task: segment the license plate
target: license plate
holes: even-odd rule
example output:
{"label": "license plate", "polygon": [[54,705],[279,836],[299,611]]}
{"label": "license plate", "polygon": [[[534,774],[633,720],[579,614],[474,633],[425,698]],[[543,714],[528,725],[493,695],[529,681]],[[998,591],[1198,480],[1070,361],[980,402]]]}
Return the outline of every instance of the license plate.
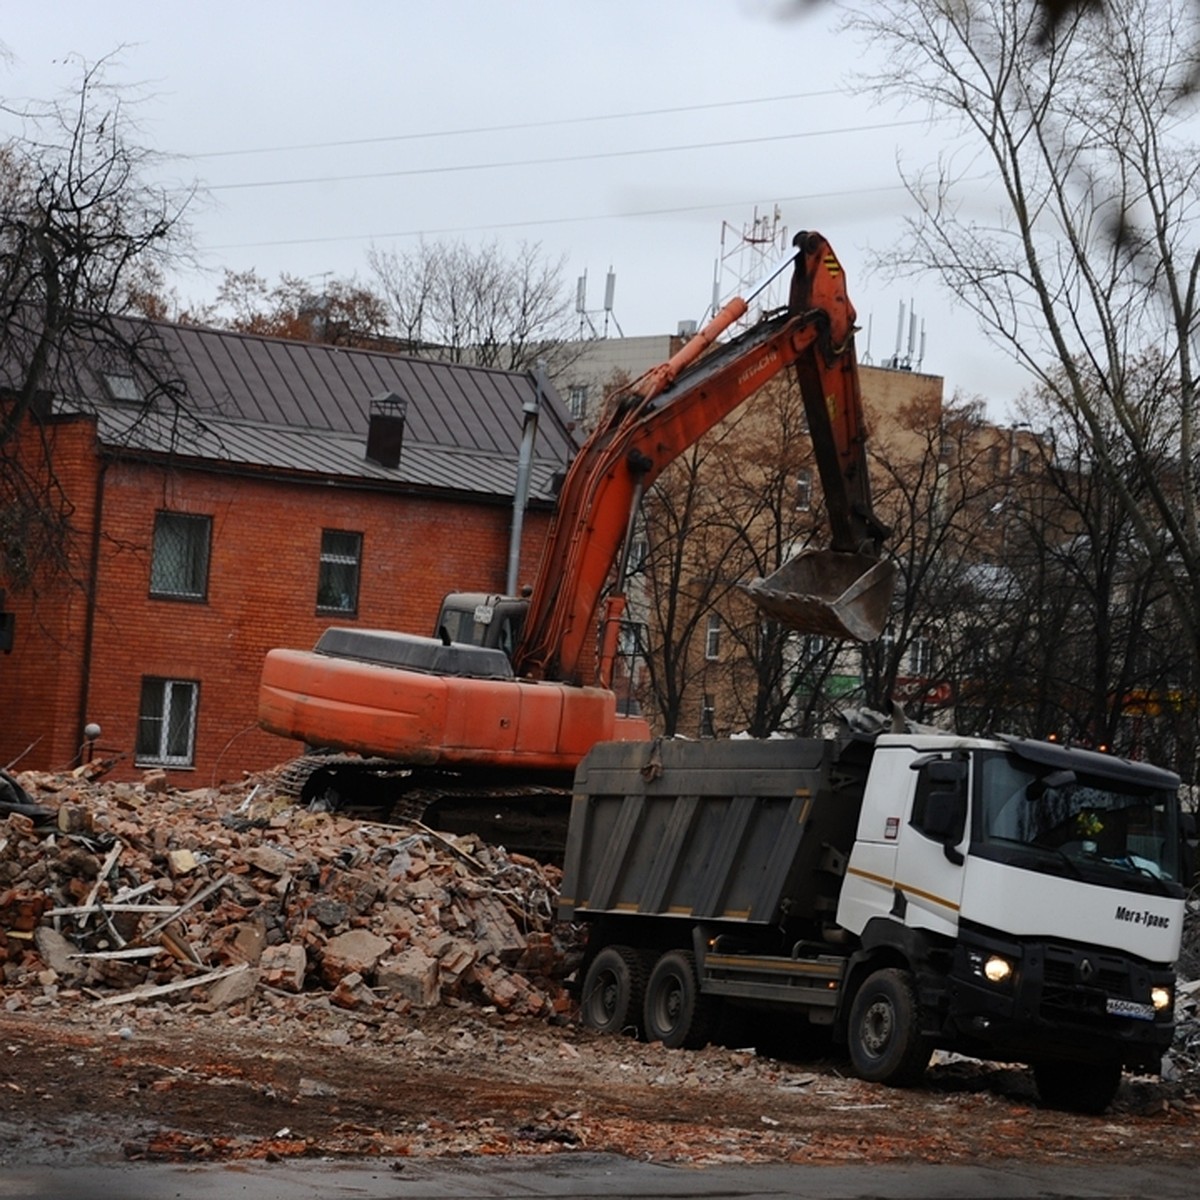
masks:
{"label": "license plate", "polygon": [[1107,1011],[1109,1015],[1145,1020],[1154,1020],[1154,1010],[1152,1005],[1118,998],[1107,998]]}

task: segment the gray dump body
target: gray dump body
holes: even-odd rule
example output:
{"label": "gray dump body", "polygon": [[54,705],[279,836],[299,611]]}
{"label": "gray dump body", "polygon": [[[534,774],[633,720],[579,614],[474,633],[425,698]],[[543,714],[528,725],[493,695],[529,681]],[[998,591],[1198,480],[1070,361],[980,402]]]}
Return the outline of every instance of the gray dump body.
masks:
{"label": "gray dump body", "polygon": [[796,928],[832,919],[845,862],[854,839],[870,748],[862,743],[799,740],[612,743],[595,746],[577,769],[559,913],[568,921],[637,914],[693,921]]}

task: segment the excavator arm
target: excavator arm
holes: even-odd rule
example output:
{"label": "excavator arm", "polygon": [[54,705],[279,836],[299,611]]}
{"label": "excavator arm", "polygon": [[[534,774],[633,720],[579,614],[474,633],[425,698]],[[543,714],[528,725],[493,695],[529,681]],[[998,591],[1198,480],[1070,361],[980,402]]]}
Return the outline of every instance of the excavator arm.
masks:
{"label": "excavator arm", "polygon": [[[595,431],[580,449],[565,478],[513,667],[520,676],[576,682],[581,657],[591,638],[604,586],[625,544],[641,496],[666,466],[781,371],[796,366],[830,520],[832,549],[800,557],[809,559],[807,569],[782,580],[758,580],[747,589],[763,608],[797,628],[868,639],[880,634],[891,592],[891,565],[877,561],[887,531],[873,515],[865,452],[865,430],[853,343],[855,312],[846,294],[844,273],[828,242],[818,233],[800,233],[797,238],[789,306],[722,344],[716,339],[747,312],[746,300],[735,298],[674,356],[610,398]],[[607,684],[616,621],[624,604],[619,585],[606,613],[608,647],[601,650],[601,682]]]}

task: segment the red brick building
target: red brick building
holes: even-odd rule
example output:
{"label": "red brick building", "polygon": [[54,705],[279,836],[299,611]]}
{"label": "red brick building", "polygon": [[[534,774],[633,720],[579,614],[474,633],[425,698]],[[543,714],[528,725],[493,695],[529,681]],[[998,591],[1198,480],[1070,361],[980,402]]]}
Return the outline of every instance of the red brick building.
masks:
{"label": "red brick building", "polygon": [[[176,787],[204,786],[286,760],[298,747],[256,728],[257,679],[263,656],[274,645],[310,647],[325,627],[340,623],[432,634],[441,597],[451,590],[504,591],[520,443],[530,401],[541,399],[522,537],[519,582],[532,579],[553,504],[554,476],[565,469],[575,446],[560,399],[530,376],[380,353],[158,323],[149,326],[166,391],[151,388],[140,372],[78,371],[90,394],[50,398],[24,432],[24,452],[37,456],[43,444],[71,507],[70,572],[22,590],[0,578],[16,623],[11,654],[0,654],[0,767],[62,770],[89,755],[120,760],[111,777],[130,778],[151,767],[165,767]],[[90,747],[84,730],[94,722],[102,731]]]}

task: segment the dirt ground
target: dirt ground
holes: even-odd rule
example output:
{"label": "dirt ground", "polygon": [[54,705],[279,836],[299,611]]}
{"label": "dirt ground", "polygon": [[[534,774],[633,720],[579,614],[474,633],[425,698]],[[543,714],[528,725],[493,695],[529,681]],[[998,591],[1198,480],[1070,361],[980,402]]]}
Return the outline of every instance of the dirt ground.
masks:
{"label": "dirt ground", "polygon": [[856,1081],[836,1057],[790,1064],[733,1048],[675,1051],[525,1017],[446,1008],[368,1022],[307,996],[307,1012],[297,1012],[294,999],[246,1018],[163,1004],[116,1012],[87,1005],[0,1018],[0,1165],[138,1160],[207,1161],[253,1158],[376,1156],[398,1163],[408,1156],[518,1155],[611,1150],[647,1161],[700,1164],[777,1161],[828,1165],[846,1161],[976,1163],[1007,1159],[1080,1164],[1195,1161],[1200,1149],[1200,1097],[1187,1087],[1127,1077],[1111,1113],[1095,1119],[1038,1108],[1032,1080],[1024,1069],[960,1060],[933,1065],[922,1088],[900,1091]]}
{"label": "dirt ground", "polygon": [[[1189,1051],[1175,1081],[1127,1077],[1109,1114],[1089,1118],[1041,1108],[1028,1070],[961,1059],[937,1058],[920,1089],[894,1090],[856,1080],[838,1054],[784,1062],[729,1043],[689,1053],[581,1028],[561,976],[569,963],[549,912],[555,872],[480,845],[300,811],[259,778],[230,789],[185,793],[78,778],[26,775],[23,795],[0,827],[0,1165],[253,1159],[373,1157],[399,1167],[410,1157],[556,1154],[609,1151],[656,1163],[1034,1162],[1087,1164],[1196,1162],[1200,1153],[1200,1073]],[[348,962],[333,953],[346,939],[376,941],[392,957]],[[74,956],[41,940],[53,920],[75,940]],[[291,950],[298,973],[268,969],[270,953]],[[432,969],[433,992],[421,997],[422,962]],[[120,955],[107,958],[125,920]],[[193,985],[238,970],[218,985]]]}

